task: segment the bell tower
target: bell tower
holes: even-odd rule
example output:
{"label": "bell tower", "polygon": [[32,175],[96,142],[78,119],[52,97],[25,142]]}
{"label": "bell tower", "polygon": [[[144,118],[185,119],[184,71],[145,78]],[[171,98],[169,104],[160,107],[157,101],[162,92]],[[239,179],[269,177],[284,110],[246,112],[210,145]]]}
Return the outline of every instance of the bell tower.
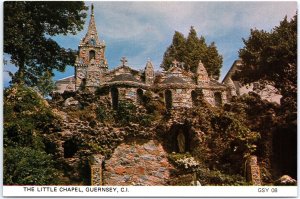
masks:
{"label": "bell tower", "polygon": [[76,90],[81,87],[85,87],[92,88],[97,86],[103,82],[103,75],[108,69],[107,61],[105,57],[105,45],[104,41],[99,40],[98,34],[95,23],[94,14],[94,7],[92,3],[91,8],[91,12],[88,30],[85,36],[81,41],[78,48],[79,53],[76,58],[75,65],[75,88]]}

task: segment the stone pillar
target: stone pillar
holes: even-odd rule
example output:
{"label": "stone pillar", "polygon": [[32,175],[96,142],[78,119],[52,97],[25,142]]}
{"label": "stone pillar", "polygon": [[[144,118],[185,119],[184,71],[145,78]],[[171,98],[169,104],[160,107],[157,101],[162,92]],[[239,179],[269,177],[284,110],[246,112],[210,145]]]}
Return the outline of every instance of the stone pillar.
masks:
{"label": "stone pillar", "polygon": [[103,170],[102,165],[104,160],[104,156],[103,156],[99,154],[95,154],[97,155],[93,155],[91,161],[91,186],[99,186],[103,185],[103,174],[102,176]]}
{"label": "stone pillar", "polygon": [[262,184],[261,181],[260,169],[257,163],[257,156],[250,156],[246,161],[246,175],[247,181],[252,183],[254,185],[258,186]]}
{"label": "stone pillar", "polygon": [[228,102],[227,95],[226,91],[223,91],[221,92],[222,104],[226,104]]}

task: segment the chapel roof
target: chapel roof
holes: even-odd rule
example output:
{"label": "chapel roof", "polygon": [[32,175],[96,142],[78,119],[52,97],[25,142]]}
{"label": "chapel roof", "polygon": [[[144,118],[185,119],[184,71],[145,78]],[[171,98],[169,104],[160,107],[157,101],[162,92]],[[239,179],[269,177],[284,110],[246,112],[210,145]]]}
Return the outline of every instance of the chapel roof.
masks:
{"label": "chapel roof", "polygon": [[132,74],[122,74],[118,75],[111,79],[110,82],[122,81],[126,81],[139,82]]}
{"label": "chapel roof", "polygon": [[177,83],[185,84],[187,82],[180,77],[175,76],[171,76],[167,78],[162,82],[164,84]]}
{"label": "chapel roof", "polygon": [[75,82],[75,78],[73,74],[72,76],[66,77],[55,81],[55,83],[69,83],[71,80],[71,82]]}
{"label": "chapel roof", "polygon": [[227,79],[231,78],[233,74],[234,74],[237,69],[238,71],[238,67],[242,65],[242,60],[240,59],[236,60],[235,60],[231,67],[222,81],[222,83],[223,83],[227,81]]}

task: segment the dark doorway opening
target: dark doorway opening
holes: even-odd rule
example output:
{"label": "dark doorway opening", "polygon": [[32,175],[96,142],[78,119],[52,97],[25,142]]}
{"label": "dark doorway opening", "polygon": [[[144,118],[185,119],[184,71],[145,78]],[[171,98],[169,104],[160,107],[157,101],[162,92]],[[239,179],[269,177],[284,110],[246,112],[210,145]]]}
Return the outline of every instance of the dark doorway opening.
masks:
{"label": "dark doorway opening", "polygon": [[197,106],[198,104],[198,99],[197,101],[198,96],[196,91],[194,89],[191,93],[192,102],[193,106]]}
{"label": "dark doorway opening", "polygon": [[215,102],[215,106],[221,106],[222,104],[222,96],[220,92],[215,92],[217,93],[214,93]]}
{"label": "dark doorway opening", "polygon": [[113,87],[111,89],[112,106],[114,110],[118,109],[119,93],[117,88]]}
{"label": "dark doorway opening", "polygon": [[64,158],[71,158],[75,155],[78,150],[78,146],[77,145],[74,141],[75,140],[72,139],[68,140],[63,143],[64,153]]}
{"label": "dark doorway opening", "polygon": [[172,91],[170,90],[166,90],[165,93],[165,101],[166,109],[169,110],[171,109],[173,105],[172,96]]}
{"label": "dark doorway opening", "polygon": [[291,126],[286,128],[281,128],[274,132],[273,137],[273,163],[276,170],[277,176],[275,176],[279,178],[283,175],[288,175],[295,179],[297,179],[297,127],[295,126]]}
{"label": "dark doorway opening", "polygon": [[139,88],[138,90],[137,88],[137,102],[138,104],[142,104],[143,102],[143,90]]}

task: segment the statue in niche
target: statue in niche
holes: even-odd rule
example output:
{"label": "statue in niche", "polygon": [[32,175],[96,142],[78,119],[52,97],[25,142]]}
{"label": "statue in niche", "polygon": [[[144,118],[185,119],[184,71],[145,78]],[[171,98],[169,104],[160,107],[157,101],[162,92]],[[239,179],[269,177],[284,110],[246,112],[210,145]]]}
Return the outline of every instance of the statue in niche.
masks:
{"label": "statue in niche", "polygon": [[185,144],[186,142],[185,137],[182,131],[181,130],[177,136],[177,141],[179,152],[180,153],[184,153],[185,151]]}

